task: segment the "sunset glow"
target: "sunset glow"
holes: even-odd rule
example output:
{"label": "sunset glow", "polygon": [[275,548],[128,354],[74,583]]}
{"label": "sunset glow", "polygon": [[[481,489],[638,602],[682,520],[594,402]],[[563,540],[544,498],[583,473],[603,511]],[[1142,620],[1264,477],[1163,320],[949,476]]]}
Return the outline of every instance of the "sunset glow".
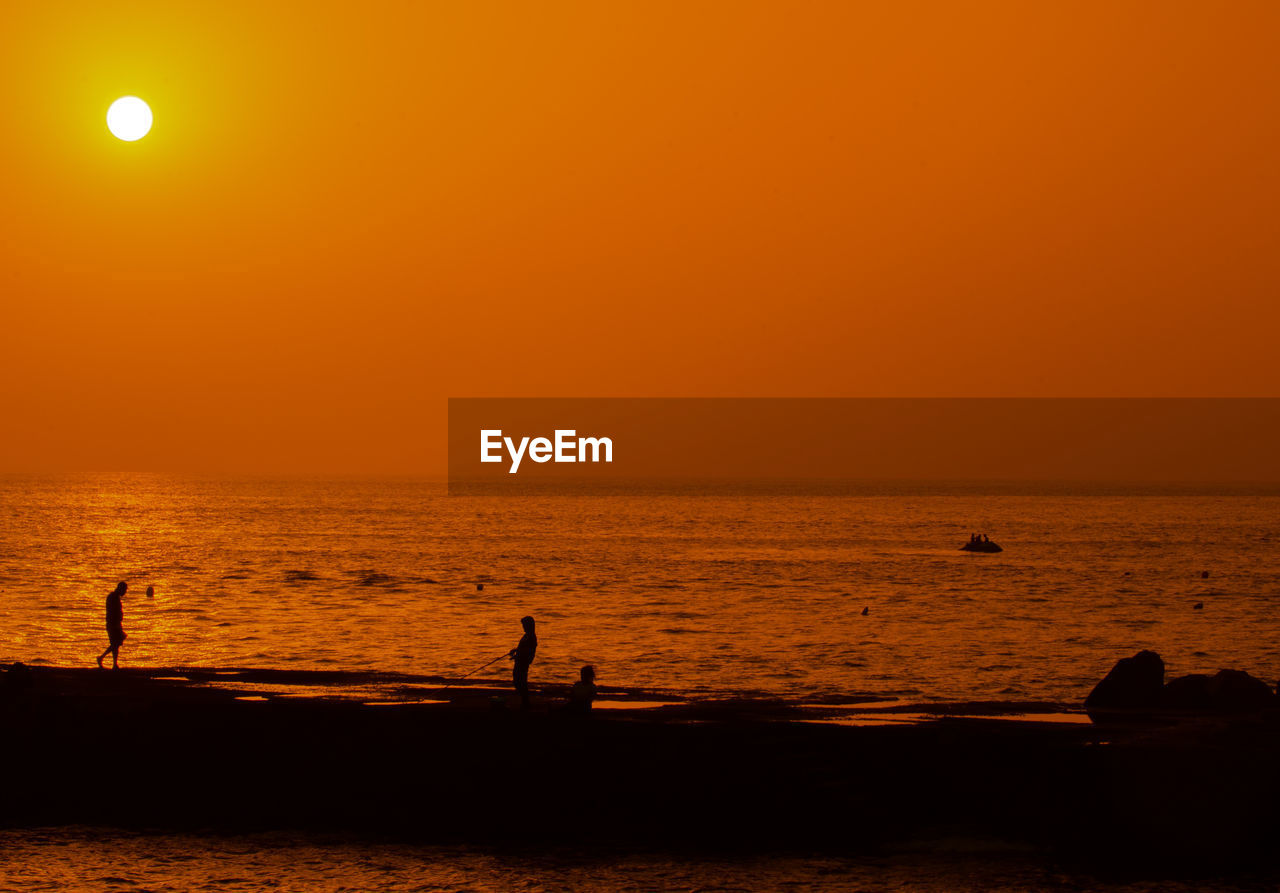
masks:
{"label": "sunset glow", "polygon": [[781,890],[1045,891],[1280,890],[1280,548],[1280,2],[768,0],[605,2],[2,0],[0,11],[0,392],[0,766],[0,889],[66,890]]}
{"label": "sunset glow", "polygon": [[[488,12],[483,6],[388,3],[386,15],[362,16],[336,5],[227,3],[205,8],[143,0],[127,9],[8,3],[0,15],[0,75],[17,85],[0,143],[6,209],[0,232],[6,323],[0,342],[0,390],[16,437],[0,444],[4,467],[444,472],[443,413],[447,396],[1269,396],[1280,384],[1270,342],[1279,322],[1280,255],[1273,251],[1280,145],[1280,78],[1270,37],[1280,30],[1280,6],[1268,3],[1165,7],[996,3],[946,7],[817,3],[795,10],[767,4],[572,5]],[[103,153],[103,112],[123,93],[142,90],[165,131]],[[147,437],[101,438],[117,425]],[[384,436],[366,436],[368,418],[378,417]]]}

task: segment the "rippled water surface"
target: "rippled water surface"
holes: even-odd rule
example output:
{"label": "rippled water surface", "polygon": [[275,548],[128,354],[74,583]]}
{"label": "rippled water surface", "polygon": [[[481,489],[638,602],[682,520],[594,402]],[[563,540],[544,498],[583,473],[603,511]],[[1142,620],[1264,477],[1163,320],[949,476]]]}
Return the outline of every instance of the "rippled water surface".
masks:
{"label": "rippled water surface", "polygon": [[[901,485],[668,492],[610,496],[450,497],[438,482],[378,479],[234,479],[149,475],[0,477],[0,590],[6,606],[0,659],[86,667],[104,646],[103,598],[118,579],[127,579],[125,663],[397,670],[449,674],[466,672],[513,647],[525,612],[538,616],[541,643],[532,678],[571,680],[581,662],[594,663],[603,682],[694,692],[763,691],[789,696],[881,694],[916,699],[1028,698],[1077,701],[1117,657],[1147,646],[1163,653],[1172,674],[1238,666],[1273,682],[1280,674],[1280,494],[1273,490]],[[972,530],[984,530],[1007,548],[1000,556],[957,552]]]}
{"label": "rippled water surface", "polygon": [[1114,893],[1274,890],[1275,878],[1141,882],[1104,879],[1038,864],[1029,855],[988,842],[965,840],[942,841],[880,857],[857,859],[791,856],[692,859],[658,853],[576,854],[572,852],[505,851],[419,846],[370,841],[352,842],[285,835],[226,836],[146,835],[88,829],[63,829],[54,831],[0,831],[0,890],[77,892],[111,890],[196,891],[304,890],[309,891],[635,891],[918,891],[922,893],[955,893],[959,891],[1108,891]]}

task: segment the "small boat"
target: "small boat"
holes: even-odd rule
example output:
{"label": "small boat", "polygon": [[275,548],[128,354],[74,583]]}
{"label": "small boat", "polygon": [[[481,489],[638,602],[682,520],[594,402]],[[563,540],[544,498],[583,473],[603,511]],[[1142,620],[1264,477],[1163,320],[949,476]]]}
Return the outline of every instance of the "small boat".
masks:
{"label": "small boat", "polygon": [[987,540],[988,541],[971,541],[960,547],[961,551],[980,553],[998,553],[1003,551],[1002,547],[995,542]]}

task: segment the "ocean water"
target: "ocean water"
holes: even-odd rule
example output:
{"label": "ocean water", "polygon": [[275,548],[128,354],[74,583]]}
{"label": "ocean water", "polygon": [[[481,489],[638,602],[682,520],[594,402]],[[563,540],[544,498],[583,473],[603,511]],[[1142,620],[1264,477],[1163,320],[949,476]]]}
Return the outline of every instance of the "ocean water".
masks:
{"label": "ocean water", "polygon": [[[1163,654],[1171,674],[1240,667],[1274,683],[1280,671],[1280,490],[1260,488],[1040,485],[842,484],[511,497],[450,496],[439,482],[400,479],[256,478],[105,474],[0,477],[0,596],[5,604],[0,660],[89,667],[105,645],[102,602],[117,580],[127,580],[125,666],[203,665],[465,673],[514,646],[524,613],[539,620],[540,647],[531,680],[571,681],[581,663],[595,664],[601,683],[705,694],[752,691],[790,698],[892,696],[910,700],[1038,699],[1077,703],[1117,658],[1148,647]],[[1007,549],[997,556],[958,552],[971,531],[984,531]],[[504,661],[478,678],[502,676]]]}
{"label": "ocean water", "polygon": [[0,831],[0,891],[77,893],[108,890],[205,891],[305,890],[310,891],[591,891],[835,891],[945,893],[961,891],[1106,891],[1112,893],[1275,890],[1275,877],[1198,878],[1193,882],[1115,880],[1040,864],[1032,853],[1013,851],[988,842],[967,840],[932,842],[926,848],[910,847],[886,856],[859,859],[793,856],[765,856],[729,859],[710,856],[696,859],[657,853],[590,853],[486,850],[274,834],[231,836],[150,835],[99,829]]}

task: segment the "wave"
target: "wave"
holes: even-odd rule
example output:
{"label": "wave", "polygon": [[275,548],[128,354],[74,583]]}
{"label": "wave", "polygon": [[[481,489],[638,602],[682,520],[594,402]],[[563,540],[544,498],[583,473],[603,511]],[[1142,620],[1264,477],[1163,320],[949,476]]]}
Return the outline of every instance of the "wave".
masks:
{"label": "wave", "polygon": [[356,586],[367,587],[383,587],[395,582],[396,578],[390,575],[374,571],[366,571],[361,574],[356,581]]}

